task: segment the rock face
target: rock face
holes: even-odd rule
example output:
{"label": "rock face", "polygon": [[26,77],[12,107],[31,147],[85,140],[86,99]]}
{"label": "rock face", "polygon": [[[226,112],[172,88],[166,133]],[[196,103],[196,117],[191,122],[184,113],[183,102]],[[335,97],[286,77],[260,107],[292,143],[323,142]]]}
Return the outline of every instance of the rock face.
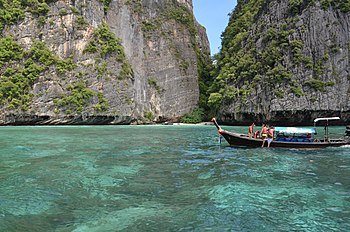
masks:
{"label": "rock face", "polygon": [[[215,83],[223,89],[223,91],[216,90],[216,96],[222,96],[220,115],[221,121],[231,124],[248,124],[252,121],[268,121],[274,124],[294,125],[301,124],[310,124],[315,117],[340,116],[344,123],[350,121],[350,75],[349,71],[350,60],[349,56],[350,46],[350,5],[341,1],[312,1],[266,0],[264,1],[240,1],[232,15],[229,25],[224,33],[223,40],[223,46],[218,63],[220,71]],[[225,86],[219,84],[224,81],[229,84]]]}
{"label": "rock face", "polygon": [[[1,113],[0,124],[127,124],[133,122],[152,121],[175,120],[186,113],[190,112],[197,106],[199,97],[198,76],[198,60],[209,61],[210,52],[205,30],[197,23],[193,15],[191,0],[164,1],[154,0],[116,0],[112,1],[90,0],[55,0],[57,1],[35,2],[30,5],[11,5],[1,10],[11,12],[14,7],[22,10],[24,15],[11,21],[2,18],[2,51],[18,46],[16,51],[10,51],[19,57],[15,59],[7,57],[1,59],[0,100]],[[15,78],[15,73],[20,73],[20,78]]]}

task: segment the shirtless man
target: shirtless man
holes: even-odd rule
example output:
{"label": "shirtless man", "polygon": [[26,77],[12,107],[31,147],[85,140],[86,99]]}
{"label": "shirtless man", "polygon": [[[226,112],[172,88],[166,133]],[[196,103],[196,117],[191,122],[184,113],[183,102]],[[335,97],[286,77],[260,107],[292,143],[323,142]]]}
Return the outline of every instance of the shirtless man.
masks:
{"label": "shirtless man", "polygon": [[267,137],[268,147],[270,147],[270,143],[273,141],[274,135],[274,127],[270,126],[270,127],[268,131],[268,137],[267,135],[268,139]]}
{"label": "shirtless man", "polygon": [[255,124],[254,121],[251,126],[249,126],[248,130],[248,134],[249,138],[252,138]]}

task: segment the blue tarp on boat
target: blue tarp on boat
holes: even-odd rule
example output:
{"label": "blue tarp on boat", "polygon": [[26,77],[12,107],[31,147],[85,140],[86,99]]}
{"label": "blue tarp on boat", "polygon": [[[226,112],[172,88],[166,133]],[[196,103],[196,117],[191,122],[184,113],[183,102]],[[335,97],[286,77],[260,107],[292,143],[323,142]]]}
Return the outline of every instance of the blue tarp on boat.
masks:
{"label": "blue tarp on boat", "polygon": [[275,127],[275,131],[279,133],[296,134],[311,134],[315,133],[315,128],[308,128],[292,127]]}

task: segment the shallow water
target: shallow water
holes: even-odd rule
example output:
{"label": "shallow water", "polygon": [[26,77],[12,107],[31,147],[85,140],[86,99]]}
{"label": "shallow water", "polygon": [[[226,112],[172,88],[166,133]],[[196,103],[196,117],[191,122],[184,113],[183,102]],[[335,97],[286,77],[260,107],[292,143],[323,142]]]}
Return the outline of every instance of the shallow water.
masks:
{"label": "shallow water", "polygon": [[[281,149],[250,149],[229,147],[226,141],[219,145],[216,129],[211,126],[72,126],[68,127],[1,127],[0,142],[0,231],[264,231],[350,231],[350,148],[331,148],[309,151]],[[247,130],[241,127],[228,127],[224,129]]]}

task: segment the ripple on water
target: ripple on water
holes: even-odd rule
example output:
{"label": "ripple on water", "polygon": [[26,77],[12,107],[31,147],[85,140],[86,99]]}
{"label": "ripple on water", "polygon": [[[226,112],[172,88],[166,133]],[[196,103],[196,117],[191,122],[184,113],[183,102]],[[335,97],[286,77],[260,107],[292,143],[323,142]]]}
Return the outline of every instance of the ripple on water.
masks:
{"label": "ripple on water", "polygon": [[1,214],[6,215],[24,216],[25,215],[39,215],[49,210],[53,205],[52,200],[57,197],[56,193],[49,192],[51,190],[37,189],[33,189],[33,187],[28,188],[28,186],[23,187],[25,188],[19,189],[6,189],[2,188],[2,191],[6,192],[10,191],[13,192],[13,196],[5,196],[0,193],[0,205],[1,211],[0,209]]}
{"label": "ripple on water", "polygon": [[74,225],[75,229],[72,231],[77,232],[83,232],[87,231],[91,232],[110,231],[120,231],[125,229],[134,224],[135,222],[146,218],[155,217],[155,216],[160,218],[168,215],[172,212],[167,207],[156,202],[148,202],[144,204],[137,207],[131,207],[111,212],[101,211],[97,208],[95,212],[90,212],[92,214],[87,221]]}
{"label": "ripple on water", "polygon": [[344,148],[334,148],[315,151],[305,151],[282,149],[250,149],[229,147],[224,141],[220,147],[217,142],[217,130],[213,127],[181,126],[132,127],[126,126],[92,127],[4,127],[0,137],[0,231],[149,231],[291,231],[350,231],[349,162],[349,150]]}
{"label": "ripple on water", "polygon": [[[267,186],[263,186],[252,185],[248,183],[238,183],[214,186],[209,192],[209,197],[216,207],[235,217],[247,218],[245,220],[256,221],[254,217],[258,217],[264,225],[271,228],[287,230],[302,230],[306,228],[311,230],[316,231],[334,228],[339,224],[339,218],[328,211],[336,212],[339,216],[350,215],[346,208],[348,204],[348,199],[318,187],[306,186],[300,186],[296,183],[286,182],[281,181]],[[333,206],[328,208],[324,206]],[[256,230],[262,228],[253,228]]]}

